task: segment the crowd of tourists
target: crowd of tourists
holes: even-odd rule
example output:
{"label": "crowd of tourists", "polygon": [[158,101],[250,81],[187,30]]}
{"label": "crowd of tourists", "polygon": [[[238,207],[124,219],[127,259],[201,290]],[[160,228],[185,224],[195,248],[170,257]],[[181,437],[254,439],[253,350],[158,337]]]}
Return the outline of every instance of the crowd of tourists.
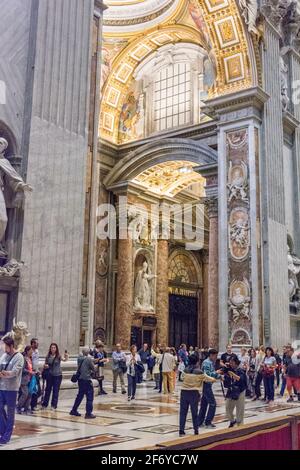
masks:
{"label": "crowd of tourists", "polygon": [[[78,385],[78,392],[69,415],[80,417],[79,408],[85,397],[85,419],[94,419],[93,408],[95,379],[98,383],[98,395],[108,395],[104,387],[105,371],[111,368],[113,377],[112,388],[113,395],[119,392],[127,397],[128,401],[136,400],[137,384],[153,381],[153,390],[163,394],[174,394],[177,386],[181,382],[179,430],[181,436],[185,435],[185,425],[188,411],[191,409],[194,431],[197,435],[200,427],[215,428],[214,420],[217,406],[213,386],[218,380],[225,399],[226,412],[230,427],[244,423],[245,399],[265,401],[269,406],[273,406],[277,389],[277,396],[283,398],[286,390],[288,394],[287,402],[300,400],[300,354],[296,353],[290,344],[284,346],[281,354],[275,349],[262,346],[250,349],[242,348],[238,352],[229,344],[222,355],[215,349],[187,347],[184,343],[177,349],[158,344],[151,346],[146,343],[139,349],[133,344],[128,351],[124,351],[121,344],[117,344],[110,355],[106,352],[104,344],[98,339],[92,348],[84,346],[78,358],[76,371],[70,380]],[[70,360],[66,350],[62,355],[57,344],[52,343],[45,358],[40,360],[38,339],[33,337],[22,353],[16,351],[13,338],[4,338],[5,353],[0,357],[0,446],[9,443],[13,431],[15,414],[32,414],[39,409],[46,410],[50,405],[52,412],[57,409],[63,375],[61,363]]]}

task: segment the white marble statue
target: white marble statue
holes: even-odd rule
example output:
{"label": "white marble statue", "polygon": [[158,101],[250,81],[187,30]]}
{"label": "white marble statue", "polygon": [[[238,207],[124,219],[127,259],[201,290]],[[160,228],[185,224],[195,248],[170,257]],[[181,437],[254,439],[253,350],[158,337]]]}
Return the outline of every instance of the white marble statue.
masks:
{"label": "white marble statue", "polygon": [[229,191],[229,203],[234,199],[243,201],[249,203],[248,194],[248,176],[247,165],[243,162],[238,166],[233,167],[230,161],[229,172],[229,181],[228,185]]}
{"label": "white marble statue", "polygon": [[154,311],[152,303],[152,281],[156,276],[150,273],[148,267],[148,263],[145,261],[142,266],[142,269],[139,270],[135,283],[134,295],[135,295],[134,303],[134,307],[136,310],[149,311]]}
{"label": "white marble statue", "polygon": [[259,33],[256,27],[257,18],[258,14],[258,1],[256,0],[239,0],[239,4],[242,12],[242,16],[243,16],[249,32],[255,34],[255,35],[259,35]]}
{"label": "white marble statue", "polygon": [[26,323],[21,321],[16,323],[14,318],[13,321],[13,326],[12,330],[3,337],[2,340],[5,338],[10,337],[15,340],[15,349],[19,352],[23,352],[25,348],[27,341],[27,339],[30,334]]}
{"label": "white marble statue", "polygon": [[239,218],[236,222],[231,225],[230,230],[230,234],[231,240],[235,242],[239,247],[243,248],[247,248],[249,244],[249,225],[247,220],[243,220],[242,218]]}
{"label": "white marble statue", "polygon": [[5,257],[7,256],[3,243],[8,220],[7,215],[7,207],[21,207],[24,197],[24,191],[32,191],[32,187],[24,182],[21,176],[16,171],[5,157],[5,152],[8,147],[8,143],[6,139],[0,137],[0,215],[0,256]]}
{"label": "white marble statue", "polygon": [[129,227],[131,235],[133,241],[140,243],[143,241],[148,239],[148,221],[147,216],[143,212],[138,210],[135,206],[130,206],[128,209],[128,213]]}
{"label": "white marble statue", "polygon": [[288,261],[288,273],[289,293],[289,297],[290,301],[292,301],[294,296],[299,288],[299,284],[298,281],[297,276],[300,272],[300,259],[293,255],[291,253],[290,247],[288,247],[288,253],[287,257]]}
{"label": "white marble statue", "polygon": [[240,287],[236,287],[233,292],[232,296],[229,300],[229,311],[232,312],[232,318],[234,323],[237,323],[240,319],[244,319],[249,320],[250,318],[250,297],[243,295],[242,290]]}
{"label": "white marble statue", "polygon": [[289,88],[288,81],[288,74],[289,70],[287,65],[284,60],[283,57],[280,57],[280,70],[281,90],[281,99],[283,111],[287,111],[289,106],[290,100],[288,93]]}
{"label": "white marble statue", "polygon": [[14,259],[10,259],[5,265],[0,267],[0,277],[6,276],[9,277],[13,277],[20,269],[24,264],[24,262],[18,262],[18,261]]}

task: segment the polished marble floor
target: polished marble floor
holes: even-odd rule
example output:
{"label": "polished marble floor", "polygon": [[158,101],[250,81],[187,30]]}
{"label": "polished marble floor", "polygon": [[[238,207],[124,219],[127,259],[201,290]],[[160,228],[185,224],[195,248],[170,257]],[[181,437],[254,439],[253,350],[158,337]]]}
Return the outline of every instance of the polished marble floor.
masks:
{"label": "polished marble floor", "polygon": [[[159,395],[153,388],[153,382],[149,381],[138,386],[136,400],[128,403],[126,395],[113,394],[110,380],[106,380],[106,388],[108,395],[95,398],[94,407],[95,420],[86,421],[83,416],[78,418],[68,415],[77,390],[61,389],[58,411],[54,412],[50,410],[37,412],[31,416],[17,415],[15,430],[13,438],[10,444],[1,448],[1,450],[19,449],[30,450],[71,450],[75,449],[98,450],[115,450],[138,449],[154,445],[178,437],[178,413],[180,389],[180,385],[177,385],[175,394],[171,396]],[[259,401],[254,402],[247,400],[245,424],[262,420],[267,418],[300,412],[300,402],[286,403],[286,399],[276,398],[275,406],[271,408]],[[228,426],[225,414],[224,401],[221,390],[216,383],[214,387],[218,405],[215,421],[217,428],[213,432]],[[188,416],[186,434],[193,434],[191,416]],[[207,429],[200,429],[200,433],[206,433]],[[80,410],[84,415],[84,406]]]}

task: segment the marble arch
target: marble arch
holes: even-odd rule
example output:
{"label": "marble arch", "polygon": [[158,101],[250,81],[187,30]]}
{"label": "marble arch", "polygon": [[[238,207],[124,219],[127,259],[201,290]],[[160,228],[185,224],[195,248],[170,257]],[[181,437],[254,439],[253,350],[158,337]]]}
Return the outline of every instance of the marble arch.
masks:
{"label": "marble arch", "polygon": [[[188,25],[180,24],[180,19],[171,19],[170,24],[166,21],[159,27],[155,27],[135,34],[113,60],[110,72],[106,78],[103,89],[100,114],[100,133],[102,138],[118,143],[118,129],[120,113],[128,91],[133,80],[135,70],[149,54],[166,44],[180,42],[189,42],[203,46],[215,64],[216,72],[216,78],[214,86],[210,89],[209,98],[220,96],[258,85],[260,70],[258,48],[259,36],[248,32],[237,4],[236,0],[191,0],[192,7],[201,9],[201,31],[195,27]],[[107,37],[114,37],[112,33],[108,33]]]}
{"label": "marble arch", "polygon": [[159,140],[155,142],[144,145],[129,154],[117,163],[104,180],[105,187],[110,190],[120,185],[126,181],[130,181],[146,170],[160,163],[165,162],[184,161],[193,163],[198,166],[200,171],[202,165],[217,165],[217,152],[207,145],[189,139],[175,138],[173,138]]}
{"label": "marble arch", "polygon": [[[182,257],[187,260],[186,265],[186,269],[188,273],[189,281],[190,284],[194,284],[198,288],[203,286],[203,281],[200,269],[201,267],[199,262],[196,258],[193,253],[188,251],[181,248],[176,248],[170,253],[169,260],[169,270],[174,262],[176,265],[176,260]],[[169,282],[173,280],[170,276],[170,271],[169,274]],[[192,266],[192,269],[189,273],[189,271]]]}

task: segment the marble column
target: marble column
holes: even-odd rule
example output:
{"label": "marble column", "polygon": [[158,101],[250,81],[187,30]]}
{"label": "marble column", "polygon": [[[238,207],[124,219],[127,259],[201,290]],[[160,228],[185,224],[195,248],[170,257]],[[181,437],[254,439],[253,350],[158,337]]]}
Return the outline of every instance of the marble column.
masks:
{"label": "marble column", "polygon": [[157,325],[157,343],[167,345],[169,340],[169,304],[168,281],[168,257],[169,253],[168,240],[160,239],[157,243],[157,269],[156,292],[156,303]]}
{"label": "marble column", "polygon": [[[261,271],[261,249],[260,176],[260,152],[261,124],[264,106],[268,96],[261,88],[253,88],[246,91],[241,91],[226,97],[222,97],[206,101],[209,107],[219,114],[218,137],[218,218],[218,230],[219,234],[218,249],[219,279],[219,349],[224,350],[229,340],[237,347],[254,345],[258,344],[261,327],[260,321],[262,280]],[[210,227],[210,233],[216,233],[217,224]],[[230,110],[234,103],[236,107],[234,113]]]}
{"label": "marble column", "polygon": [[209,219],[209,255],[208,278],[208,346],[211,347],[218,348],[219,342],[219,335],[218,312],[219,306],[218,283],[218,203],[217,198],[212,198],[207,200],[207,208]]}
{"label": "marble column", "polygon": [[201,332],[201,346],[204,347],[208,346],[209,343],[208,338],[208,304],[209,282],[209,255],[207,250],[205,250],[202,255],[202,263],[203,283],[202,300],[201,305],[202,303],[202,309],[201,316],[199,319],[199,329]]}
{"label": "marble column", "polygon": [[118,263],[117,286],[117,295],[115,317],[115,343],[121,343],[123,349],[129,349],[130,345],[133,304],[133,265],[132,258],[133,254],[132,241],[130,237],[126,239],[120,239],[118,242]]}

